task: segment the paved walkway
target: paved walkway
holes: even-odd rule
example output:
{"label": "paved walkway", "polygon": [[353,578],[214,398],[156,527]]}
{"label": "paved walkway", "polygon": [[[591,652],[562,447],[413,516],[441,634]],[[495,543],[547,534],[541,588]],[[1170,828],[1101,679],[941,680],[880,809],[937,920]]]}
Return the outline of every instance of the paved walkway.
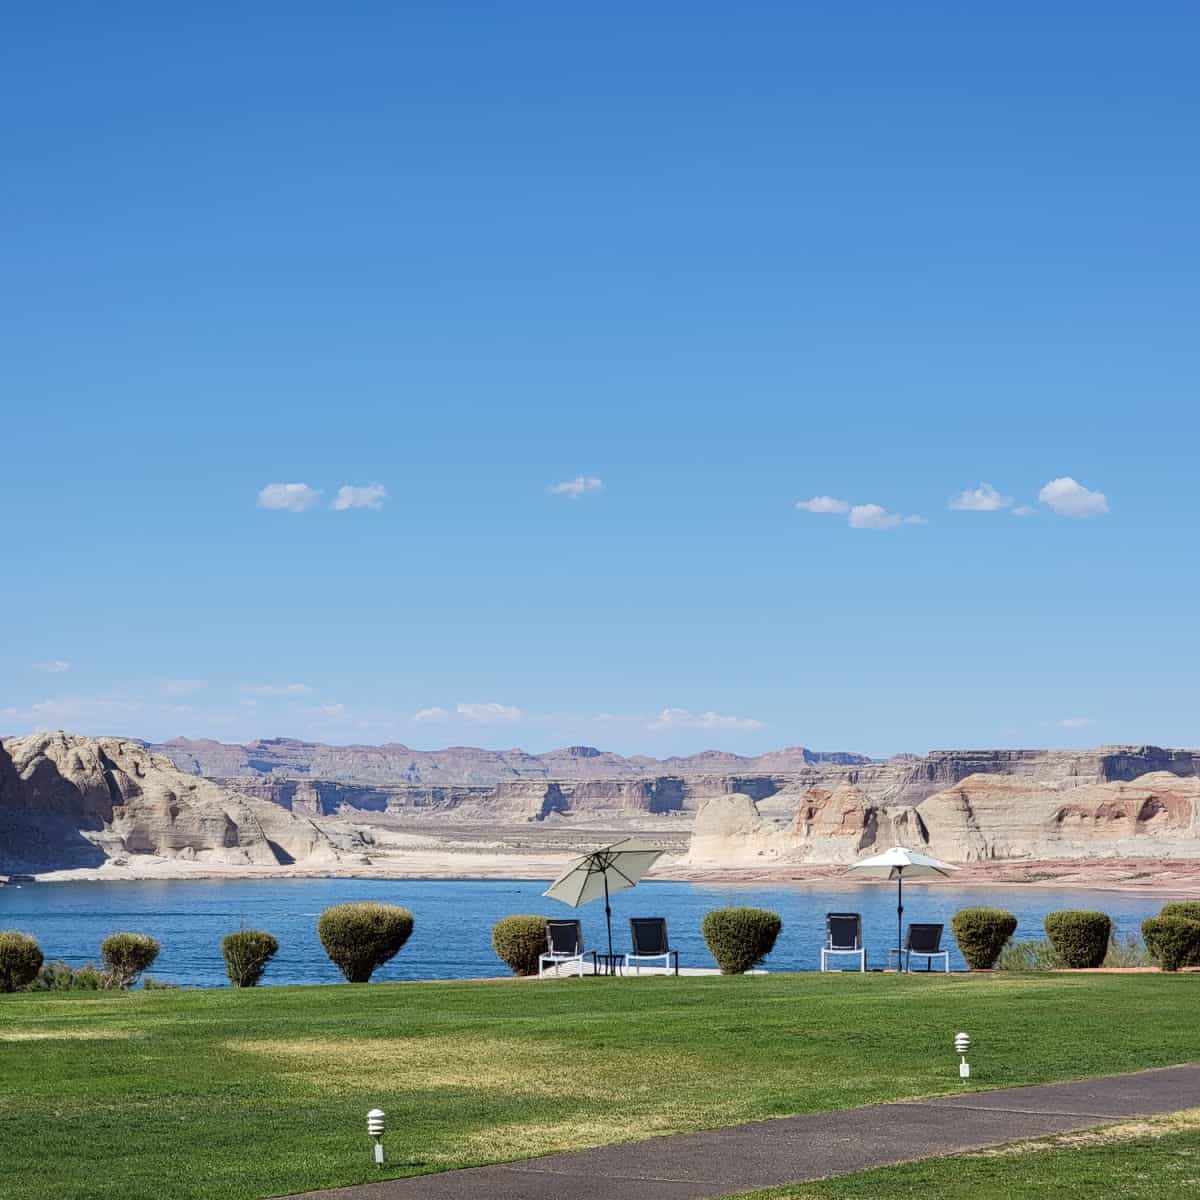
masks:
{"label": "paved walkway", "polygon": [[305,1200],[575,1200],[703,1200],[757,1188],[798,1183],[904,1161],[971,1150],[1016,1140],[1082,1129],[1129,1118],[1162,1114],[1200,1106],[1200,1063],[1083,1081],[974,1093],[778,1119],[477,1168],[305,1194]]}

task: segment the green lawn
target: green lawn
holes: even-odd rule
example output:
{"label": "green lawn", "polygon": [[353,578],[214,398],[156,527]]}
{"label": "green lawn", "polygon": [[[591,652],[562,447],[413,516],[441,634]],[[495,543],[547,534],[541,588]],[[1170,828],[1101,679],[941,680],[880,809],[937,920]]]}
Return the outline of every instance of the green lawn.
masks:
{"label": "green lawn", "polygon": [[962,1027],[975,1039],[973,1088],[986,1088],[1172,1064],[1197,1058],[1197,978],[1165,975],[913,977],[806,974],[757,977],[296,987],[0,997],[0,1156],[5,1200],[48,1197],[249,1198],[377,1179],[364,1129],[366,1110],[377,1105],[388,1112],[391,1174],[420,1172],[787,1114],[961,1090],[950,1039]]}
{"label": "green lawn", "polygon": [[898,1167],[877,1169],[814,1184],[744,1194],[740,1200],[894,1200],[1042,1200],[1050,1195],[1057,1200],[1178,1200],[1200,1196],[1200,1115],[1195,1110],[1185,1119],[1171,1118],[1127,1125],[1080,1135],[1069,1135],[990,1152],[946,1157]]}

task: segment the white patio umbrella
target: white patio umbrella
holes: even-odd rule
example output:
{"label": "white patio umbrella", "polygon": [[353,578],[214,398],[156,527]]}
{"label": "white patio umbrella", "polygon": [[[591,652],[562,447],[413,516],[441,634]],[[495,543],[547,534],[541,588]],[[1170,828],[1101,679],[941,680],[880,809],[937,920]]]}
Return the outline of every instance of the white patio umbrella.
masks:
{"label": "white patio umbrella", "polygon": [[543,894],[573,907],[577,907],[604,896],[609,953],[612,954],[611,913],[609,894],[634,887],[664,851],[651,843],[633,837],[571,860],[564,871]]}
{"label": "white patio umbrella", "polygon": [[880,854],[855,863],[848,868],[847,873],[868,877],[895,879],[897,883],[897,916],[898,928],[897,947],[900,952],[903,946],[903,878],[939,877],[948,875],[959,868],[930,856],[901,847],[893,847]]}

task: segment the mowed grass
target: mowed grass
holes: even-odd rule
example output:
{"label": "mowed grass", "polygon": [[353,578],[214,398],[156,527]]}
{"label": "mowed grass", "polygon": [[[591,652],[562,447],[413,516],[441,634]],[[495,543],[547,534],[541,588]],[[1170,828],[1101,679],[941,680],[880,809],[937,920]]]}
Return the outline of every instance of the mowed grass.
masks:
{"label": "mowed grass", "polygon": [[[1194,976],[809,976],[604,979],[199,990],[0,996],[0,1156],[5,1200],[48,1197],[249,1199],[790,1114],[960,1091],[951,1037],[965,1027],[975,1040],[973,1088],[999,1087],[1172,1064],[1200,1059],[1200,979]],[[371,1164],[364,1114],[375,1105],[387,1111],[389,1165],[382,1173]]]}
{"label": "mowed grass", "polygon": [[1099,1200],[1115,1196],[1121,1200],[1177,1200],[1200,1196],[1200,1109],[1158,1120],[1132,1122],[1095,1131],[1037,1140],[991,1151],[940,1158],[891,1168],[882,1168],[807,1185],[745,1193],[740,1200],[899,1200],[936,1197],[940,1200],[1045,1200]]}

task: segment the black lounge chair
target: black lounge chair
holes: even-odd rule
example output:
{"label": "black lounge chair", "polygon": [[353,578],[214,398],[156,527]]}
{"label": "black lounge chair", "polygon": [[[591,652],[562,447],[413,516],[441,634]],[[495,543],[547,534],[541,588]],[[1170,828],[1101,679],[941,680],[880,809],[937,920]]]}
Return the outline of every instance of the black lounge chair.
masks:
{"label": "black lounge chair", "polygon": [[[927,958],[926,971],[931,971],[933,958],[941,958],[944,962],[944,972],[949,974],[949,951],[941,948],[941,939],[944,928],[944,924],[929,924],[913,923],[908,926],[904,945],[900,956],[904,971],[908,973],[911,969],[911,959],[913,955]],[[891,962],[891,958],[895,951],[889,951],[889,967]]]}
{"label": "black lounge chair", "polygon": [[826,919],[827,935],[825,944],[820,951],[820,971],[825,972],[831,969],[828,965],[829,955],[847,955],[859,957],[859,972],[865,972],[865,950],[862,937],[862,919],[859,913],[828,913]]}
{"label": "black lounge chair", "polygon": [[578,975],[582,977],[585,960],[590,957],[592,961],[593,974],[596,973],[596,951],[584,950],[581,923],[577,920],[547,920],[546,925],[547,951],[539,956],[539,977],[544,976],[546,964],[554,965],[556,975],[562,965],[574,963],[578,965]]}
{"label": "black lounge chair", "polygon": [[665,917],[649,918],[630,918],[630,927],[632,951],[624,956],[624,968],[627,972],[632,961],[636,972],[640,974],[640,965],[642,960],[661,961],[665,970],[670,970],[673,964],[675,976],[679,974],[678,951],[670,948]]}

